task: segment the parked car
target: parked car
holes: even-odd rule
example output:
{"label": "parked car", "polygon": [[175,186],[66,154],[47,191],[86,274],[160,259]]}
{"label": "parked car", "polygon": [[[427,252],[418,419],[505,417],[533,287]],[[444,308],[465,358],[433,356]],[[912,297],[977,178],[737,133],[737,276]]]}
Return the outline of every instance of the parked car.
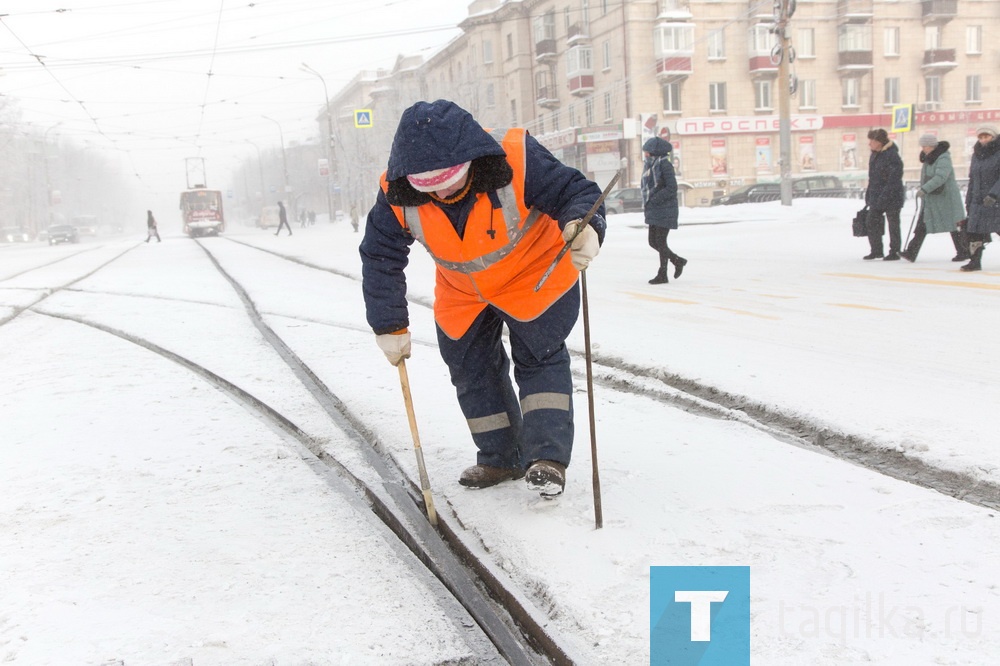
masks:
{"label": "parked car", "polygon": [[267,229],[271,227],[278,227],[280,223],[280,211],[277,205],[262,206],[261,214],[258,219],[257,227],[264,229]]}
{"label": "parked car", "polygon": [[710,203],[710,206],[739,204],[740,203],[754,203],[768,201],[774,201],[780,199],[780,185],[776,183],[758,183],[742,187],[731,192],[727,195],[713,198]]}
{"label": "parked car", "polygon": [[[796,178],[792,180],[792,198],[812,198],[823,197],[846,198],[856,198],[859,194],[860,190],[845,187],[837,176],[827,176],[817,175]],[[740,203],[754,203],[768,201],[775,201],[781,199],[780,183],[757,183],[752,185],[748,185],[733,191],[726,195],[713,198],[710,205],[728,205]]]}
{"label": "parked car", "polygon": [[79,238],[77,230],[73,225],[53,225],[47,229],[47,235],[49,246],[61,243],[79,243]]}
{"label": "parked car", "polygon": [[623,188],[611,192],[605,200],[605,209],[607,214],[619,214],[627,212],[641,212],[643,209],[643,205],[641,188]]}
{"label": "parked car", "polygon": [[98,221],[96,216],[90,215],[82,215],[73,218],[72,223],[76,228],[79,235],[84,236],[96,236],[98,232]]}
{"label": "parked car", "polygon": [[30,234],[25,230],[15,227],[7,227],[0,229],[0,242],[29,242],[31,238]]}

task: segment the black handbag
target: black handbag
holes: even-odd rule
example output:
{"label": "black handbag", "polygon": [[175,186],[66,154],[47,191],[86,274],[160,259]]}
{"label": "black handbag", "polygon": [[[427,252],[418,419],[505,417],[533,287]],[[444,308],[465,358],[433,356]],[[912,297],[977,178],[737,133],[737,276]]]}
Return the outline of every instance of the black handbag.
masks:
{"label": "black handbag", "polygon": [[855,216],[852,222],[852,232],[854,237],[864,237],[868,235],[867,227],[868,207],[866,204]]}

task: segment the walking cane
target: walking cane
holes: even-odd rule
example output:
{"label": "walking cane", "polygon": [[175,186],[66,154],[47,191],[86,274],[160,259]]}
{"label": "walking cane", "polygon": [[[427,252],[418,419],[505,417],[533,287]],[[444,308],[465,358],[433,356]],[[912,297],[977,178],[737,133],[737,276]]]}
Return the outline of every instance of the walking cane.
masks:
{"label": "walking cane", "polygon": [[905,252],[909,244],[909,239],[914,227],[915,222],[917,219],[918,212],[922,209],[923,205],[922,197],[915,196],[916,200],[916,205],[913,217],[911,220],[911,224],[906,236],[906,240],[903,244],[902,250]]}
{"label": "walking cane", "polygon": [[418,468],[420,484],[425,503],[429,521],[432,526],[437,527],[437,517],[424,460],[417,427],[408,377],[404,359],[398,365],[401,386],[414,445]]}
{"label": "walking cane", "polygon": [[589,420],[591,440],[592,474],[595,515],[595,529],[602,529],[603,523],[599,472],[598,468],[593,381],[590,335],[588,298],[587,290],[586,269],[581,274],[582,302],[582,309],[584,329]]}

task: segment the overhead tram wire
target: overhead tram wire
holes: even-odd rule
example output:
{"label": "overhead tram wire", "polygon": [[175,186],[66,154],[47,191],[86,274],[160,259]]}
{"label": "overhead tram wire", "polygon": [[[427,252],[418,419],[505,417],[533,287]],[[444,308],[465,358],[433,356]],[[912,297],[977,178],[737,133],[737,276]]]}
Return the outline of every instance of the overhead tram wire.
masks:
{"label": "overhead tram wire", "polygon": [[[196,143],[200,136],[204,122],[205,108],[207,103],[209,90],[211,85],[211,79],[213,75],[213,70],[215,58],[218,47],[219,32],[221,27],[222,15],[225,0],[220,0],[220,3],[212,49],[212,53],[210,58],[208,71],[206,75],[206,82],[202,102],[200,106],[200,114],[198,126],[195,135]],[[201,150],[199,145],[199,154],[200,156]]]}

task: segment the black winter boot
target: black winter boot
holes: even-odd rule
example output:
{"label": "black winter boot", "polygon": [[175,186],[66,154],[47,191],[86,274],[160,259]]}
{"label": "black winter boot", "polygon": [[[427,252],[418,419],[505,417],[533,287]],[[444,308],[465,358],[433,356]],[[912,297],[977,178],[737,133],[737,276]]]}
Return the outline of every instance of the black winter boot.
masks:
{"label": "black winter boot", "polygon": [[668,283],[669,281],[666,270],[666,267],[661,267],[656,276],[648,281],[649,284],[659,284]]}
{"label": "black winter boot", "polygon": [[688,262],[685,258],[675,255],[672,259],[674,266],[674,271],[673,276],[675,280],[680,277],[682,273],[684,268]]}
{"label": "black winter boot", "polygon": [[960,267],[960,271],[969,272],[981,270],[981,259],[984,249],[984,243],[977,241],[973,242],[970,242],[969,247],[971,259],[968,263]]}
{"label": "black winter boot", "polygon": [[971,259],[968,248],[969,244],[964,231],[952,231],[950,233],[956,252],[956,256],[952,258],[952,262],[967,261]]}

